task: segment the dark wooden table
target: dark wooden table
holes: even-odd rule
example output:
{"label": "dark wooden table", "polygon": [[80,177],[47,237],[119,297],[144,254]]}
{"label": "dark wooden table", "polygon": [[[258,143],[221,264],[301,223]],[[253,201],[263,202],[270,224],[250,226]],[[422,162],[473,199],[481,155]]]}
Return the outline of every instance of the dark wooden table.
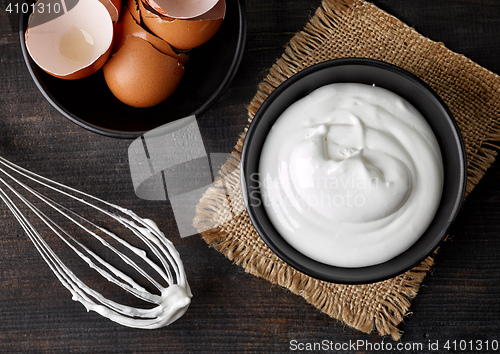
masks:
{"label": "dark wooden table", "polygon": [[[34,171],[134,210],[157,221],[161,229],[172,239],[182,256],[194,295],[192,305],[184,317],[169,327],[151,331],[138,330],[121,327],[94,313],[87,313],[81,304],[72,301],[69,292],[61,286],[5,207],[0,209],[1,226],[0,245],[0,352],[79,351],[91,352],[172,351],[236,352],[245,350],[282,352],[291,350],[291,340],[309,344],[326,340],[335,344],[361,340],[368,343],[393,342],[390,338],[364,334],[349,328],[321,313],[298,297],[281,288],[247,274],[210,247],[198,236],[179,239],[170,207],[167,202],[149,202],[138,199],[133,192],[127,158],[127,149],[131,141],[114,139],[88,132],[65,119],[46,101],[33,83],[22,59],[18,34],[14,33],[4,10],[9,0],[3,0],[0,15],[0,155]],[[496,162],[467,201],[452,231],[453,237],[442,246],[434,270],[426,279],[411,308],[412,313],[399,327],[405,332],[401,344],[438,342],[442,351],[445,341],[490,342],[500,340],[500,222],[500,165]],[[258,84],[292,35],[304,26],[321,1],[247,0],[248,37],[244,57],[236,77],[221,99],[199,121],[208,151],[229,152],[247,121],[245,105],[252,99]],[[467,0],[415,1],[379,0],[374,3],[399,18],[423,34],[470,58],[493,72],[500,73],[500,2],[496,0]]]}

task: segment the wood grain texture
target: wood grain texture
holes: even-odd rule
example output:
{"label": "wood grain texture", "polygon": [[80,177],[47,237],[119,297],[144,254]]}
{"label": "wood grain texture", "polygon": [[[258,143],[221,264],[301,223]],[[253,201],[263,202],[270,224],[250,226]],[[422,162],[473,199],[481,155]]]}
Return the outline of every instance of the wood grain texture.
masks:
{"label": "wood grain texture", "polygon": [[[139,214],[152,218],[175,244],[182,256],[194,295],[192,305],[184,317],[169,327],[152,331],[135,330],[118,326],[94,313],[87,313],[81,304],[72,301],[69,292],[61,286],[5,207],[0,208],[0,352],[80,351],[85,352],[218,352],[229,351],[288,352],[291,340],[310,343],[326,340],[338,343],[361,340],[379,344],[382,338],[357,332],[320,313],[294,294],[247,274],[204,243],[198,236],[179,239],[170,206],[164,202],[140,201],[134,194],[128,168],[127,151],[130,141],[113,139],[91,133],[66,120],[45,100],[32,81],[22,59],[18,34],[14,33],[4,10],[8,0],[3,0],[0,14],[0,155],[36,172],[134,210]],[[427,277],[411,309],[413,314],[404,321],[402,343],[424,343],[451,340],[500,340],[500,237],[500,164],[496,162],[467,200],[452,231],[452,237],[442,245],[432,274]],[[239,70],[225,94],[199,121],[208,152],[227,152],[231,150],[247,121],[245,105],[251,101],[257,86],[293,34],[305,25],[321,1],[247,0],[248,38],[245,53]],[[465,55],[493,72],[500,73],[500,3],[496,0],[425,1],[379,0],[374,3],[434,40],[443,42],[449,49]]]}

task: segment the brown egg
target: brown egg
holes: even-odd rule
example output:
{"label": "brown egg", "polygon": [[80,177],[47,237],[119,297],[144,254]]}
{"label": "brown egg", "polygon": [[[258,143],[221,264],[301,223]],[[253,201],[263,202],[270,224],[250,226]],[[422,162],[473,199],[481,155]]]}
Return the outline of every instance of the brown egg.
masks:
{"label": "brown egg", "polygon": [[160,52],[149,43],[141,38],[129,36],[118,52],[109,59],[103,67],[104,77],[109,88],[116,97],[125,104],[135,107],[148,107],[153,106],[167,99],[176,89],[181,81],[184,71],[182,64],[175,58]]}
{"label": "brown egg", "polygon": [[180,19],[162,16],[155,12],[150,10],[141,0],[139,0],[139,7],[142,19],[146,27],[152,32],[169,43],[175,48],[182,50],[188,50],[199,46],[207,42],[217,32],[221,25],[225,14],[226,6],[225,0],[220,0],[211,10],[200,16],[189,19]]}

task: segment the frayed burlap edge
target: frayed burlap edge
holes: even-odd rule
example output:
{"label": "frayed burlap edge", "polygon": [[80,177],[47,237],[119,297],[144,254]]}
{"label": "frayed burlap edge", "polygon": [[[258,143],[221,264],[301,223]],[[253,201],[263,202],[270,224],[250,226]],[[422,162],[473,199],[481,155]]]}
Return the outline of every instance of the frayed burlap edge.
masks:
{"label": "frayed burlap edge", "polygon": [[[239,176],[239,160],[246,128],[238,142],[233,153],[221,170],[220,177],[205,194],[198,206],[195,226],[200,230],[205,241],[240,266],[247,272],[289,289],[326,314],[362,332],[370,333],[375,331],[381,335],[390,335],[395,341],[401,338],[401,332],[397,327],[408,314],[412,299],[416,296],[424,278],[434,264],[433,258],[429,257],[416,267],[407,272],[392,279],[377,283],[362,285],[345,285],[328,283],[307,276],[290,267],[269,250],[252,227],[246,211],[241,209],[243,200],[228,196],[228,188],[241,192]],[[283,55],[270,70],[268,75],[259,85],[257,94],[248,107],[250,121],[268,95],[284,80],[313,63],[303,59],[319,48],[341,21],[354,12],[378,17],[385,16],[382,20],[394,23],[398,30],[410,32],[416,40],[438,52],[445,52],[454,63],[459,62],[466,68],[473,68],[483,77],[499,77],[461,55],[451,52],[440,43],[433,42],[371,4],[357,0],[324,0],[322,5],[302,31],[295,35],[287,46]],[[498,116],[488,124],[483,124],[484,129],[475,132],[472,138],[467,130],[472,117],[462,117],[462,112],[453,110],[454,101],[443,94],[443,98],[457,118],[466,144],[468,163],[468,177],[466,194],[469,194],[495,160],[496,142],[500,141],[500,128]],[[499,81],[495,80],[489,89],[500,95]],[[391,62],[390,58],[373,55],[368,55],[373,58]],[[440,89],[434,82],[427,82],[439,93]],[[235,216],[227,222],[227,214]],[[319,62],[332,58],[320,58]],[[415,72],[410,66],[407,70]]]}

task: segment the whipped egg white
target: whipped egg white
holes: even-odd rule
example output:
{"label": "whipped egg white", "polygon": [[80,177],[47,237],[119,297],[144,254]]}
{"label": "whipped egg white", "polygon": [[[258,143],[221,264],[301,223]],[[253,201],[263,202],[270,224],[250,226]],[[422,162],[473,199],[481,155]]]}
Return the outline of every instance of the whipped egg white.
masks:
{"label": "whipped egg white", "polygon": [[286,109],[273,125],[263,147],[259,167],[259,179],[263,203],[270,220],[283,238],[299,252],[317,261],[334,266],[359,267],[374,265],[387,261],[408,249],[425,231],[433,219],[440,201],[443,183],[443,163],[438,143],[430,127],[420,112],[399,95],[380,87],[350,83],[336,83],[319,88]]}

